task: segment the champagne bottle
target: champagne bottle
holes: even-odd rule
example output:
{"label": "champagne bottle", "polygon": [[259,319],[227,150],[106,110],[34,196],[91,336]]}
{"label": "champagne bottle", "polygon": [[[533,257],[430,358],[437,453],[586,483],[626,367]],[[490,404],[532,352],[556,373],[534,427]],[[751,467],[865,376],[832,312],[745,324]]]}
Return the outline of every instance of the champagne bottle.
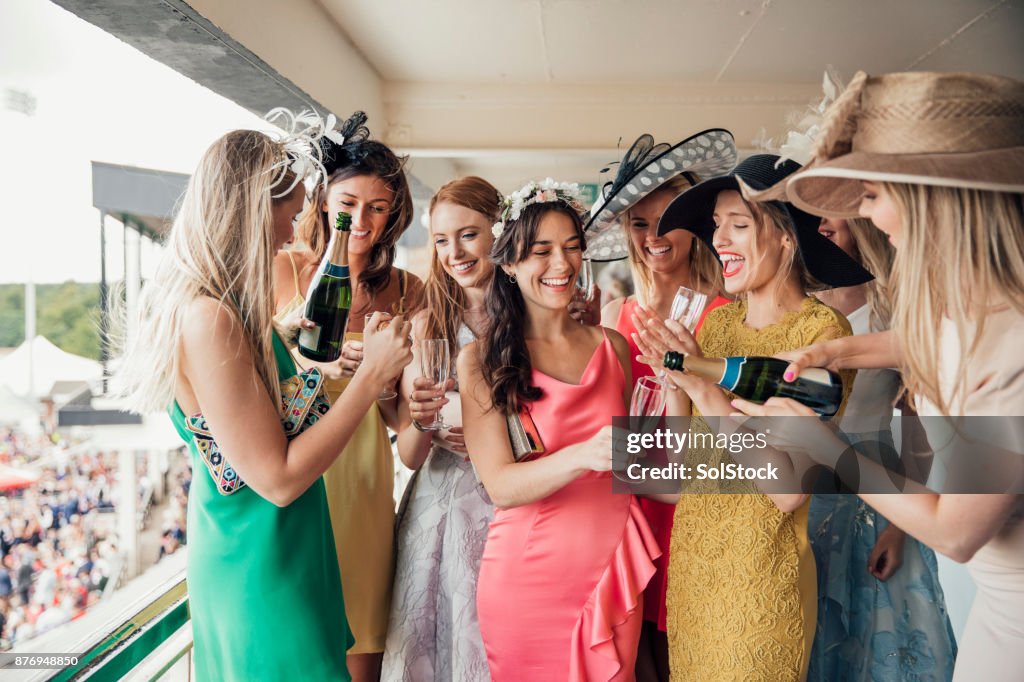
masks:
{"label": "champagne bottle", "polygon": [[325,255],[307,291],[304,317],[317,325],[312,329],[301,329],[297,346],[303,356],[317,362],[332,362],[340,356],[353,295],[348,264],[348,241],[351,230],[351,214],[339,212]]}
{"label": "champagne bottle", "polygon": [[751,356],[746,357],[709,358],[694,356],[685,356],[681,353],[670,351],[665,354],[663,361],[664,367],[671,370],[686,370],[713,382],[740,397],[753,402],[762,403],[775,396],[793,399],[811,408],[820,415],[831,416],[837,412],[841,404],[843,393],[842,378],[834,372],[820,368],[807,368],[792,382],[783,381],[783,374],[789,363],[776,358]]}

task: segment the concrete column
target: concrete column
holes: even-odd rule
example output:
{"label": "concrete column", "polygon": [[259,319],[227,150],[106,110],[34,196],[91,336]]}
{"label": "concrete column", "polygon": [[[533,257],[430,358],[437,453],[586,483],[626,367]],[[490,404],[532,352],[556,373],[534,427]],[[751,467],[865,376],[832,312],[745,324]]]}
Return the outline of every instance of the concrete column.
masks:
{"label": "concrete column", "polygon": [[127,327],[126,331],[128,340],[132,340],[137,332],[137,315],[141,285],[141,237],[139,232],[127,221],[124,225],[124,275],[127,317]]}

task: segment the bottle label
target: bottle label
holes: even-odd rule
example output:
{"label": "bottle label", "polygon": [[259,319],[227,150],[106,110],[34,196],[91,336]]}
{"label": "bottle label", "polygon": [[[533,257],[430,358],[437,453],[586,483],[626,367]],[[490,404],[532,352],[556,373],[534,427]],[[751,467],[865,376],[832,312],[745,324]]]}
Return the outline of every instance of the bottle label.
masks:
{"label": "bottle label", "polygon": [[809,381],[828,386],[834,385],[834,383],[831,376],[827,370],[820,368],[806,368],[800,373],[799,378]]}
{"label": "bottle label", "polygon": [[319,347],[319,340],[321,329],[319,325],[312,329],[301,328],[299,335],[299,345],[305,348],[314,350]]}
{"label": "bottle label", "polygon": [[740,356],[738,357],[730,357],[724,358],[725,362],[725,368],[722,377],[717,383],[728,390],[733,391],[739,383],[743,365],[746,361],[745,357]]}
{"label": "bottle label", "polygon": [[349,267],[346,265],[336,265],[328,261],[324,270],[325,274],[339,278],[350,278]]}

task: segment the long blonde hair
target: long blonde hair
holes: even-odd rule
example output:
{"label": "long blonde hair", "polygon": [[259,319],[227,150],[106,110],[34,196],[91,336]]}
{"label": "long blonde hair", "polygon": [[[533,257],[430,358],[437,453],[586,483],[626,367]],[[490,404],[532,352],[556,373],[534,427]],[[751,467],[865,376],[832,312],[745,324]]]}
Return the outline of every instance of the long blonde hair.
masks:
{"label": "long blonde hair", "polygon": [[[1024,195],[960,188],[884,183],[900,214],[904,237],[896,253],[893,274],[893,328],[901,348],[903,380],[914,397],[923,397],[948,415],[955,400],[962,403],[967,397],[967,367],[982,336],[991,305],[1010,304],[1019,314],[1024,312]],[[951,381],[957,392],[944,396],[940,382],[940,327],[944,316],[953,322],[962,351]]]}
{"label": "long blonde hair", "polygon": [[[691,287],[699,291],[720,294],[723,288],[723,281],[721,267],[711,249],[699,239],[693,238],[688,258]],[[627,210],[622,217],[622,228],[626,233],[628,260],[634,283],[635,296],[641,305],[646,305],[650,299],[654,286],[652,274],[633,242],[630,231],[630,212]],[[677,196],[701,181],[695,174],[679,174],[651,193],[667,192]]]}
{"label": "long blonde hair", "polygon": [[[173,400],[180,360],[178,343],[188,306],[199,297],[212,297],[242,325],[242,332],[252,351],[253,360],[261,385],[272,397],[279,390],[272,340],[273,328],[272,262],[274,254],[272,204],[288,197],[272,198],[295,183],[296,175],[289,170],[279,172],[288,159],[284,147],[261,132],[237,129],[222,136],[206,151],[191,178],[169,234],[155,275],[145,286],[140,297],[137,332],[129,341],[118,374],[119,392],[129,399],[133,411],[148,412],[167,409]],[[301,183],[292,191],[302,191]]]}
{"label": "long blonde hair", "polygon": [[[458,333],[466,307],[466,296],[460,285],[445,271],[437,254],[437,249],[432,247],[429,273],[425,283],[425,298],[426,320],[424,338],[448,338],[451,356],[455,357],[458,352]],[[480,177],[468,176],[448,182],[439,189],[430,200],[428,215],[432,215],[438,203],[447,202],[473,210],[485,216],[491,224],[498,220],[503,197],[493,185]],[[480,238],[489,238],[489,234],[483,234]]]}
{"label": "long blonde hair", "polygon": [[846,221],[853,238],[857,251],[856,258],[875,278],[866,284],[866,296],[870,314],[870,329],[875,332],[889,329],[892,317],[892,295],[888,288],[895,257],[895,250],[884,233],[869,220],[864,218],[851,218]]}

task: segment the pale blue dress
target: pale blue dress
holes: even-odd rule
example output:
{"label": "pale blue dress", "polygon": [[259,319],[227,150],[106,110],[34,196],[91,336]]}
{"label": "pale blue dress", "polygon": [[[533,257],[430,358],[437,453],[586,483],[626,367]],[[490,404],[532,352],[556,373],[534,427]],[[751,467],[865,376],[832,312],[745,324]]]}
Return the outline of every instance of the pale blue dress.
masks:
{"label": "pale blue dress", "polygon": [[[818,607],[817,626],[807,678],[810,682],[941,682],[951,680],[957,649],[946,608],[934,551],[907,535],[901,567],[886,581],[879,581],[868,572],[867,564],[876,539],[889,522],[854,494],[813,495],[810,508],[808,533],[816,560],[818,581]],[[892,370],[860,370],[844,414],[862,416],[879,414],[879,432],[891,416],[891,406],[899,387],[899,376]],[[867,455],[879,459],[883,447],[894,448],[890,432],[858,433],[850,440]],[[866,306],[847,316],[856,334],[868,332]],[[882,445],[865,445],[863,441]]]}

